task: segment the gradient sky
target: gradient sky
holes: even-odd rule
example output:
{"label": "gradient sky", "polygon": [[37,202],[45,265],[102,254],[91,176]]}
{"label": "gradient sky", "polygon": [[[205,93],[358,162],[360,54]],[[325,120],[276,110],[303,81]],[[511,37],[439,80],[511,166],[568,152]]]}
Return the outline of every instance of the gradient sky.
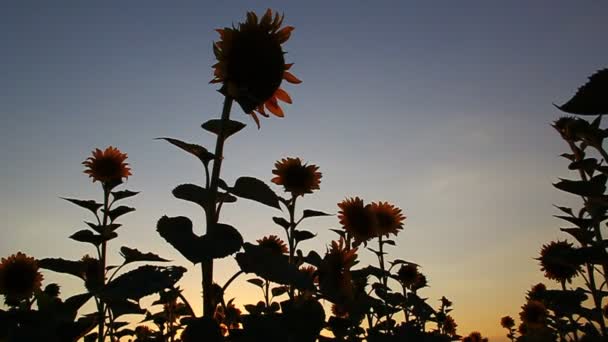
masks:
{"label": "gradient sky", "polygon": [[[409,218],[390,256],[420,263],[432,286],[422,291],[434,307],[443,294],[455,303],[454,315],[462,335],[476,329],[498,342],[504,334],[498,319],[508,314],[516,318],[529,285],[544,280],[534,259],[543,243],[566,236],[559,233],[553,205],[575,203],[550,186],[559,176],[567,176],[566,162],[558,157],[565,147],[549,124],[561,115],[551,104],[565,102],[592,72],[607,66],[608,2],[598,1],[518,1],[500,2],[478,1],[321,1],[291,2],[112,1],[99,3],[76,1],[5,1],[0,4],[0,161],[0,215],[3,219],[0,256],[22,251],[40,258],[54,256],[75,259],[93,250],[66,237],[82,227],[87,214],[58,197],[100,198],[100,188],[88,180],[80,163],[97,147],[113,145],[128,153],[134,174],[125,187],[143,192],[129,203],[139,210],[124,217],[119,239],[111,241],[112,260],[119,262],[118,246],[125,245],[157,253],[183,266],[190,265],[155,233],[156,221],[163,215],[192,217],[202,233],[203,215],[193,205],[174,199],[169,192],[179,183],[204,181],[199,162],[155,137],[168,136],[200,143],[212,149],[213,137],[200,129],[200,123],[220,115],[222,98],[208,82],[212,76],[212,41],[219,38],[213,30],[242,20],[247,10],[263,11],[268,7],[286,12],[286,23],[297,27],[286,47],[293,72],[304,81],[300,86],[285,86],[295,103],[285,107],[286,117],[263,120],[261,131],[237,107],[232,116],[249,126],[227,143],[223,177],[230,182],[244,174],[270,181],[274,160],[293,155],[318,165],[323,173],[321,190],[301,201],[305,207],[336,213],[336,203],[348,196],[361,196],[367,201],[387,200],[401,207]],[[252,202],[242,201],[224,211],[223,220],[239,228],[247,241],[282,232],[269,218],[280,213]],[[338,224],[335,217],[312,220],[305,225],[319,236],[302,247],[323,252]],[[194,305],[200,308],[200,270],[191,267],[181,284]],[[259,294],[243,277],[230,291],[240,305],[258,300]],[[80,282],[46,272],[45,279],[62,283],[66,294],[83,290]],[[233,260],[220,261],[217,280],[224,281],[237,269]],[[361,252],[363,263],[374,261],[370,253]]]}

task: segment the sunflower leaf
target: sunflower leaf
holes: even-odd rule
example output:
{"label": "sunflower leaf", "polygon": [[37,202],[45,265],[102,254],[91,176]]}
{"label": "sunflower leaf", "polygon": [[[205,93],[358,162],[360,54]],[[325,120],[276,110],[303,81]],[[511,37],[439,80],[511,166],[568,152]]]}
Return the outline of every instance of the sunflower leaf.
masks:
{"label": "sunflower leaf", "polygon": [[582,115],[587,115],[608,114],[608,96],[605,95],[608,93],[608,69],[604,69],[597,72],[590,77],[588,82],[578,89],[577,93],[567,102],[561,106],[556,106],[561,110],[568,113]]}
{"label": "sunflower leaf", "polygon": [[75,261],[67,260],[59,258],[45,258],[38,261],[38,266],[44,269],[50,270],[55,272],[68,274],[73,275],[77,277],[82,278],[82,261]]}
{"label": "sunflower leaf", "polygon": [[311,239],[317,236],[316,235],[316,234],[306,230],[298,230],[294,232],[294,235],[296,242],[300,243],[299,242]]}
{"label": "sunflower leaf", "polygon": [[608,178],[606,175],[601,174],[592,178],[588,181],[576,181],[564,179],[561,179],[559,183],[552,184],[557,188],[563,191],[582,196],[598,196],[603,194],[606,190],[606,182]]}
{"label": "sunflower leaf", "polygon": [[63,198],[62,196],[62,199],[66,200],[76,205],[89,210],[90,211],[95,214],[97,214],[97,211],[104,205],[93,200],[83,200],[68,198]]}
{"label": "sunflower leaf", "polygon": [[246,281],[257,286],[261,288],[262,288],[264,284],[264,280],[257,278],[251,278],[253,279],[249,279]]}
{"label": "sunflower leaf", "polygon": [[102,242],[108,241],[119,236],[114,232],[110,232],[104,235],[98,235],[87,229],[84,229],[77,232],[70,236],[70,238],[76,241],[90,243],[98,247]]}
{"label": "sunflower leaf", "polygon": [[122,190],[120,191],[115,191],[110,193],[112,194],[114,201],[116,201],[121,200],[127,198],[132,197],[140,193],[128,190]]}
{"label": "sunflower leaf", "polygon": [[199,205],[204,209],[208,208],[211,197],[210,191],[197,185],[191,184],[181,184],[174,189],[172,193],[176,198],[188,201],[195,203]]}
{"label": "sunflower leaf", "polygon": [[175,283],[181,279],[186,270],[185,268],[176,266],[164,267],[145,265],[121,275],[116,278],[108,284],[103,290],[101,294],[102,298],[110,300],[125,299],[139,300],[143,297],[156,293],[168,288],[172,288]]}
{"label": "sunflower leaf", "polygon": [[[115,208],[108,211],[108,216],[112,222],[114,221],[119,217],[128,213],[135,211],[136,209],[131,207],[125,206],[120,206]],[[102,209],[102,210],[105,214],[105,210]]]}
{"label": "sunflower leaf", "polygon": [[237,180],[233,188],[229,188],[229,192],[235,196],[259,202],[277,209],[280,209],[278,197],[275,192],[271,190],[269,186],[262,181],[252,177],[239,177]]}
{"label": "sunflower leaf", "polygon": [[156,139],[164,140],[185,151],[197,157],[204,165],[208,165],[208,163],[214,159],[214,154],[210,152],[204,147],[199,145],[187,143],[177,139],[163,137]]}
{"label": "sunflower leaf", "polygon": [[153,253],[143,253],[136,249],[129,248],[129,247],[124,246],[120,248],[120,253],[123,257],[125,259],[124,264],[127,264],[133,262],[149,261],[150,262],[168,262],[169,260],[163,258]]}
{"label": "sunflower leaf", "polygon": [[326,216],[332,216],[332,214],[329,214],[324,212],[313,210],[307,209],[303,211],[303,214],[302,219],[311,217]]}
{"label": "sunflower leaf", "polygon": [[273,217],[272,220],[278,225],[282,227],[287,230],[290,226],[290,224],[286,219],[279,217]]}
{"label": "sunflower leaf", "polygon": [[[217,135],[220,133],[220,129],[224,129],[224,140],[243,129],[246,125],[240,122],[232,120],[224,121],[217,119],[212,119],[204,123],[201,127],[206,130]],[[225,126],[222,125],[225,124]]]}

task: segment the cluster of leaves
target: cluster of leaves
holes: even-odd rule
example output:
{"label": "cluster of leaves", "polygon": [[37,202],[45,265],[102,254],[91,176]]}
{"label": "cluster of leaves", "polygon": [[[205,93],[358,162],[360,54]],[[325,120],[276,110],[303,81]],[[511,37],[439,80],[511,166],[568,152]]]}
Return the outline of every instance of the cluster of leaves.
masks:
{"label": "cluster of leaves", "polygon": [[[545,277],[560,284],[559,289],[547,289],[544,284],[535,285],[528,293],[527,300],[520,313],[521,325],[515,330],[515,321],[508,316],[503,318],[500,324],[509,331],[507,337],[514,341],[605,341],[608,337],[606,322],[608,315],[608,255],[606,249],[608,241],[604,239],[602,229],[608,218],[608,196],[605,191],[608,178],[608,155],[603,146],[603,141],[608,135],[608,129],[601,128],[602,114],[608,114],[608,69],[604,69],[591,76],[588,83],[582,86],[571,100],[557,108],[567,113],[578,115],[598,115],[590,121],[580,117],[563,117],[554,122],[553,126],[571,150],[561,155],[569,162],[568,169],[576,173],[579,179],[561,179],[554,185],[557,189],[579,197],[584,205],[578,210],[569,207],[557,206],[561,213],[557,217],[570,225],[559,230],[569,235],[572,241],[554,241],[543,246],[538,259]],[[577,276],[581,281],[572,282]]]}

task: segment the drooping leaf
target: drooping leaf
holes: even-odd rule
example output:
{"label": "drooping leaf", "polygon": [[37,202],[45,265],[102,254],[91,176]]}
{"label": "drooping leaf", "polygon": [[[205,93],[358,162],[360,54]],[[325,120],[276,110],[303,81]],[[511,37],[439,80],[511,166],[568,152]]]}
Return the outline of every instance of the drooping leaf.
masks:
{"label": "drooping leaf", "polygon": [[128,248],[130,247],[123,246],[120,250],[120,254],[125,259],[124,263],[127,264],[133,262],[147,261],[154,262],[167,262],[170,261],[150,252],[148,253],[143,253],[136,249]]}
{"label": "drooping leaf", "polygon": [[102,297],[111,300],[133,299],[137,301],[143,297],[159,292],[167,288],[172,288],[175,283],[181,279],[186,270],[185,268],[176,266],[164,267],[145,265],[121,275],[116,278],[108,284],[102,291]]}
{"label": "drooping leaf", "polygon": [[246,281],[257,286],[261,288],[264,286],[264,280],[257,278],[251,278],[253,279],[249,279]]}
{"label": "drooping leaf", "polygon": [[299,270],[294,264],[290,264],[286,257],[279,256],[265,248],[255,245],[246,242],[243,246],[245,253],[238,253],[236,257],[237,262],[241,268],[245,273],[253,273],[260,277],[270,281],[285,285],[293,285],[301,289],[313,289],[312,281],[309,276]]}
{"label": "drooping leaf", "polygon": [[576,227],[577,228],[560,228],[560,230],[569,234],[575,238],[578,242],[584,245],[591,243],[593,237],[591,233],[580,228]]}
{"label": "drooping leaf", "polygon": [[110,240],[119,236],[115,232],[111,232],[105,235],[98,235],[87,229],[85,229],[77,232],[70,236],[70,238],[76,241],[90,243],[98,247],[102,242]]}
{"label": "drooping leaf", "polygon": [[87,209],[93,213],[96,214],[99,209],[104,205],[93,200],[83,200],[68,198],[63,198],[62,196],[62,199],[66,200],[74,204],[83,208]]}
{"label": "drooping leaf", "polygon": [[226,224],[217,224],[216,227],[206,234],[200,237],[200,244],[199,256],[201,261],[207,259],[213,258],[214,259],[223,258],[233,254],[239,251],[243,243],[243,239],[238,230],[231,226]]}
{"label": "drooping leaf", "polygon": [[136,301],[125,299],[106,299],[106,303],[112,311],[113,316],[116,318],[126,314],[142,314],[146,312],[146,310],[141,308],[138,302]]}
{"label": "drooping leaf", "polygon": [[298,230],[294,232],[294,235],[296,242],[299,242],[311,239],[315,237],[316,237],[316,235],[309,231],[305,230]]}
{"label": "drooping leaf", "polygon": [[608,176],[601,174],[594,177],[587,181],[576,181],[561,179],[560,182],[554,184],[555,187],[561,190],[574,194],[582,196],[597,196],[601,195],[605,192],[606,188],[606,181],[608,180]]}
{"label": "drooping leaf", "polygon": [[204,123],[201,127],[206,130],[219,136],[220,131],[220,127],[224,124],[222,128],[224,131],[224,140],[246,127],[246,125],[242,123],[237,121],[229,120],[224,122],[218,119],[212,119]]}
{"label": "drooping leaf", "polygon": [[583,85],[571,99],[563,105],[557,107],[561,110],[568,113],[582,115],[587,115],[608,114],[608,69],[603,69],[592,75],[587,83]]}
{"label": "drooping leaf", "polygon": [[111,193],[113,197],[114,201],[116,201],[131,197],[136,195],[140,193],[128,190],[122,190],[120,191],[115,191]]}
{"label": "drooping leaf", "polygon": [[229,192],[238,197],[252,200],[275,208],[280,209],[279,202],[277,195],[262,181],[252,177],[239,177],[237,180],[233,188],[229,189]]}
{"label": "drooping leaf", "polygon": [[59,258],[45,258],[38,261],[38,266],[44,269],[50,270],[55,272],[68,274],[73,275],[77,277],[82,278],[82,273],[83,267],[81,261],[75,261],[67,260]]}
{"label": "drooping leaf", "polygon": [[192,221],[185,217],[170,217],[164,216],[157,222],[157,230],[161,236],[187,259],[195,264],[201,260],[198,256],[198,236],[193,233]]}
{"label": "drooping leaf", "polygon": [[76,295],[69,298],[64,301],[63,305],[63,309],[65,313],[69,315],[69,320],[72,321],[76,318],[78,310],[92,297],[92,293],[83,293],[85,294]]}
{"label": "drooping leaf", "polygon": [[290,224],[286,219],[279,217],[273,217],[272,220],[278,225],[282,227],[287,230],[290,226]]}
{"label": "drooping leaf", "polygon": [[203,209],[207,209],[211,200],[211,195],[209,190],[194,184],[183,184],[178,186],[174,189],[172,193],[176,198],[192,202],[200,205]]}
{"label": "drooping leaf", "polygon": [[574,216],[574,214],[571,208],[567,207],[565,207],[554,205],[557,208],[563,212],[571,216]]}
{"label": "drooping leaf", "polygon": [[332,216],[332,214],[329,214],[324,212],[313,210],[307,209],[303,211],[303,217],[302,215],[303,220],[305,218],[323,216]]}
{"label": "drooping leaf", "polygon": [[128,213],[135,211],[136,209],[131,207],[125,206],[119,206],[109,211],[108,214],[109,217],[112,222],[116,220],[119,217]]}
{"label": "drooping leaf", "polygon": [[289,287],[285,286],[279,286],[271,289],[271,292],[274,297],[277,297],[288,292]]}
{"label": "drooping leaf", "polygon": [[208,165],[208,163],[214,159],[214,154],[210,152],[205,148],[199,145],[187,143],[177,139],[169,138],[156,138],[159,139],[165,140],[183,150],[197,157],[204,165]]}
{"label": "drooping leaf", "polygon": [[593,224],[593,220],[589,218],[580,218],[573,216],[567,216],[557,215],[554,217],[559,218],[571,223],[584,230],[586,230]]}

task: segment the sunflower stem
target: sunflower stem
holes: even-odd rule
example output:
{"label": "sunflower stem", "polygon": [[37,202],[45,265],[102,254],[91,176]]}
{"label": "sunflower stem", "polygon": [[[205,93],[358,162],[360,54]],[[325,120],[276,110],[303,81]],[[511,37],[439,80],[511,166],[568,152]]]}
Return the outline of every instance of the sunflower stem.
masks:
{"label": "sunflower stem", "polygon": [[[102,228],[105,232],[108,222],[109,212],[109,201],[110,189],[108,185],[104,183],[102,183],[104,194],[103,213],[103,217]],[[98,312],[99,316],[98,329],[98,341],[103,342],[104,340],[105,309],[103,302],[100,297],[98,304]],[[100,260],[101,265],[100,272],[102,287],[106,286],[105,285],[105,274],[106,262],[107,242],[103,240],[101,249]]]}
{"label": "sunflower stem", "polygon": [[[226,137],[224,128],[229,120],[233,100],[230,96],[225,96],[219,130],[217,135],[211,179],[209,187],[210,192],[210,200],[206,209],[206,218],[207,234],[216,229],[219,217],[219,211],[216,210],[216,202],[220,177],[221,168],[223,157],[224,142]],[[215,305],[212,292],[213,280],[213,259],[201,262],[203,295],[203,316],[212,316],[215,309]]]}
{"label": "sunflower stem", "polygon": [[[297,196],[292,195],[292,198],[288,207],[289,214],[290,220],[288,237],[289,247],[289,263],[295,264],[294,257],[296,244],[295,237],[295,229],[297,225],[295,222],[295,209]],[[295,292],[294,286],[290,285],[289,288],[289,295],[291,299],[293,299]]]}

